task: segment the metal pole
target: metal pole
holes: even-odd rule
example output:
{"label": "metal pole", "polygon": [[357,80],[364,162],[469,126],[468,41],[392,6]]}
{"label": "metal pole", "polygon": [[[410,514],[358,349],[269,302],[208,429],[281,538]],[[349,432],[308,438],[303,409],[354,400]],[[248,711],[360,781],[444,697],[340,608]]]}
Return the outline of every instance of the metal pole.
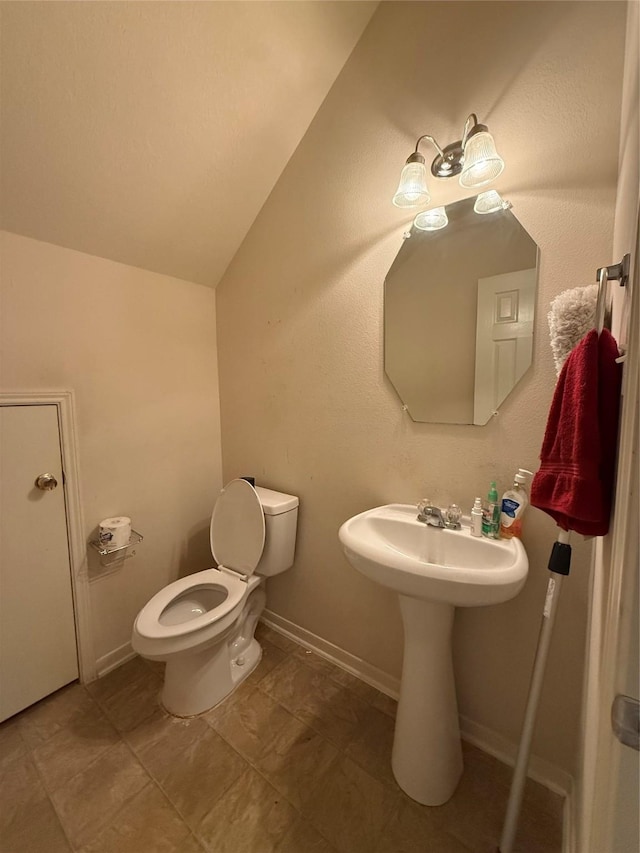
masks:
{"label": "metal pole", "polygon": [[[550,571],[542,620],[521,736],[500,844],[497,853],[512,853],[523,796],[532,739],[546,665],[563,577],[564,576]],[[559,531],[558,542],[569,545],[569,532]]]}

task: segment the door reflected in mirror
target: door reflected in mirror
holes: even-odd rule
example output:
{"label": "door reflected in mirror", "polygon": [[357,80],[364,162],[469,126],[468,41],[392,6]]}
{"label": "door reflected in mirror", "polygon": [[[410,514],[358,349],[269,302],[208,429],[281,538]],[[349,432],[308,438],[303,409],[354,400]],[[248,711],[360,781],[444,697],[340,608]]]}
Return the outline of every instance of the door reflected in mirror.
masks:
{"label": "door reflected in mirror", "polygon": [[485,425],[524,375],[531,363],[538,266],[538,247],[509,208],[482,215],[473,211],[475,197],[451,204],[446,208],[448,227],[432,232],[412,228],[386,277],[384,295],[384,369],[413,420],[423,422]]}

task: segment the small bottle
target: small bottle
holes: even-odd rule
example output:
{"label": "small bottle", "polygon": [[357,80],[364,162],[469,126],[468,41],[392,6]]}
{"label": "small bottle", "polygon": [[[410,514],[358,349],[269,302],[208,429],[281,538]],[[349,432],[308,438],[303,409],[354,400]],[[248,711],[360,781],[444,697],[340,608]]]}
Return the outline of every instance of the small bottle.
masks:
{"label": "small bottle", "polygon": [[481,537],[482,535],[482,526],[483,514],[481,498],[476,496],[474,504],[471,510],[471,525],[470,532],[472,536]]}
{"label": "small bottle", "polygon": [[500,524],[500,506],[495,481],[491,481],[486,504],[483,510],[482,530],[482,534],[489,538],[499,538]]}
{"label": "small bottle", "polygon": [[525,469],[520,468],[514,477],[514,482],[512,488],[504,493],[501,504],[500,523],[500,534],[504,538],[522,537],[522,521],[524,513],[529,503],[528,493],[525,487],[527,475],[533,476],[532,472]]}

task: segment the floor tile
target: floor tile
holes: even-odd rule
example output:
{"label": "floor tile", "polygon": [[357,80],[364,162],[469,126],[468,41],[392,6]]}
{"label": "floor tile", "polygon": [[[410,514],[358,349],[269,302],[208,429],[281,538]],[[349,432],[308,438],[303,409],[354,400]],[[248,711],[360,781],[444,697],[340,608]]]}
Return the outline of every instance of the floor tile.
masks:
{"label": "floor tile", "polygon": [[391,765],[391,759],[394,735],[395,721],[378,709],[369,706],[364,714],[361,725],[356,731],[346,750],[346,754],[372,775],[384,782],[396,787]]}
{"label": "floor tile", "polygon": [[66,838],[49,797],[44,797],[36,801],[30,803],[28,808],[18,812],[10,823],[0,828],[0,849],[5,853],[71,853],[71,848]]}
{"label": "floor tile", "polygon": [[361,699],[366,702],[372,704],[377,698],[379,694],[378,690],[345,670],[338,667],[334,667],[330,675],[331,679],[342,686],[346,687],[357,695]]}
{"label": "floor tile", "polygon": [[5,761],[0,781],[0,828],[8,827],[11,823],[20,822],[22,813],[28,813],[30,808],[36,804],[46,799],[46,794],[33,763],[28,755],[14,754],[12,761]]}
{"label": "floor tile", "polygon": [[[518,828],[514,846],[514,853],[559,853],[563,850],[562,839],[562,830],[563,822],[562,815],[564,800],[559,796],[554,794],[531,780],[527,780]],[[541,807],[538,801],[540,792],[535,789],[541,789],[542,796],[545,800],[547,795],[554,799],[552,808]]]}
{"label": "floor tile", "polygon": [[309,818],[315,827],[340,853],[371,853],[378,841],[390,818],[397,801],[397,795],[349,759],[343,757],[321,775],[313,794],[303,808],[303,814]]}
{"label": "floor tile", "polygon": [[177,853],[204,853],[205,849],[192,834],[182,842],[178,849]]}
{"label": "floor tile", "polygon": [[181,853],[183,846],[191,837],[190,831],[166,798],[155,785],[149,784],[133,797],[118,814],[116,820],[91,842],[82,848],[80,853],[156,853]]}
{"label": "floor tile", "polygon": [[56,791],[51,797],[63,827],[73,846],[80,847],[89,843],[108,827],[124,804],[152,782],[125,744],[121,743],[110,749],[92,764]]}
{"label": "floor tile", "polygon": [[300,646],[293,651],[292,656],[308,666],[319,671],[326,675],[330,676],[339,671],[335,665],[326,659],[312,651]]}
{"label": "floor tile", "polygon": [[206,849],[215,853],[272,853],[298,819],[298,814],[282,795],[271,786],[253,769],[247,768],[202,820],[197,833]]}
{"label": "floor tile", "polygon": [[258,684],[262,679],[287,657],[287,653],[265,639],[261,639],[260,642],[262,650],[262,657],[256,668],[250,674],[245,680],[244,684],[254,685]]}
{"label": "floor tile", "polygon": [[299,644],[261,622],[256,627],[255,636],[261,644],[264,639],[287,654],[300,648]]}
{"label": "floor tile", "polygon": [[27,756],[27,747],[20,733],[19,721],[15,718],[11,718],[0,724],[0,776],[5,766],[11,763],[14,759]]}
{"label": "floor tile", "polygon": [[204,719],[200,717],[182,718],[175,717],[169,714],[161,708],[157,708],[150,716],[146,718],[134,728],[126,732],[122,736],[138,756],[158,745],[161,752],[164,751],[170,759],[179,762],[181,754],[187,743],[191,743],[201,737],[207,730],[207,725]]}
{"label": "floor tile", "polygon": [[217,707],[203,716],[210,724],[233,748],[250,761],[255,762],[271,745],[280,732],[295,721],[291,714],[268,695],[257,689],[247,691],[239,690]]}
{"label": "floor tile", "polygon": [[99,702],[110,698],[117,693],[123,688],[132,683],[144,674],[149,672],[149,668],[143,659],[137,656],[107,674],[87,685],[87,689],[92,696]]}
{"label": "floor tile", "polygon": [[95,705],[74,716],[71,722],[33,750],[32,757],[47,789],[51,793],[89,765],[108,749],[119,742],[119,735]]}
{"label": "floor tile", "polygon": [[296,719],[292,718],[290,724],[275,737],[257,764],[258,768],[263,775],[298,808],[311,796],[321,774],[326,771],[339,755],[338,749],[315,731]]}
{"label": "floor tile", "polygon": [[[500,838],[507,804],[512,772],[505,764],[465,742],[463,748],[465,768],[460,782],[451,800],[436,810],[445,830],[475,853],[493,852]],[[561,849],[562,833],[562,799],[528,779],[527,781],[514,853],[554,853]]]}
{"label": "floor tile", "polygon": [[334,849],[304,818],[300,817],[287,832],[282,841],[276,848],[276,853],[335,853]]}
{"label": "floor tile", "polygon": [[257,685],[250,683],[248,678],[245,678],[237,687],[215,706],[201,714],[200,718],[204,720],[210,725],[215,720],[228,714],[230,706],[240,702],[241,703],[243,698],[252,694],[257,687]]}
{"label": "floor tile", "polygon": [[[500,837],[512,770],[470,744],[463,743],[465,771],[451,802],[436,808],[423,807],[408,798],[396,785],[389,767],[396,703],[323,659],[306,655],[290,641],[265,628],[261,641],[265,650],[261,673],[255,672],[234,693],[208,714],[184,720],[170,716],[156,701],[162,681],[157,667],[136,658],[86,689],[73,683],[0,725],[0,850],[6,853],[128,853],[239,853],[494,853]],[[528,779],[513,853],[561,853],[563,799]]]}
{"label": "floor tile", "polygon": [[346,688],[337,685],[329,679],[325,679],[316,694],[308,696],[306,701],[299,711],[300,718],[337,745],[343,747],[350,742],[354,734],[362,724],[368,706],[352,692]]}
{"label": "floor tile", "polygon": [[383,832],[381,839],[375,849],[375,853],[433,853],[469,853],[469,849],[457,839],[446,832],[426,809],[420,811],[411,804],[407,798],[402,798]]}
{"label": "floor tile", "polygon": [[322,674],[314,671],[304,665],[298,660],[292,657],[288,657],[274,668],[260,683],[260,689],[265,692],[289,710],[294,712],[303,705],[307,698],[309,693],[313,693],[323,680]]}
{"label": "floor tile", "polygon": [[397,701],[391,697],[381,692],[378,692],[372,703],[374,707],[395,719],[397,711]]}
{"label": "floor tile", "polygon": [[85,688],[77,683],[73,683],[52,694],[24,711],[15,718],[25,742],[29,747],[34,748],[71,723],[74,717],[95,709],[95,704]]}
{"label": "floor tile", "polygon": [[320,672],[304,665],[292,656],[276,667],[260,684],[260,689],[265,691],[297,717],[337,744],[343,746],[347,744],[360,724],[368,706],[353,693],[337,684]]}
{"label": "floor tile", "polygon": [[166,665],[166,661],[161,661],[151,660],[144,658],[140,658],[146,666],[160,678],[164,680],[164,676]]}
{"label": "floor tile", "polygon": [[191,732],[174,732],[159,739],[149,747],[140,752],[140,759],[191,828],[195,829],[202,818],[216,801],[229,789],[247,767],[246,763],[219,735],[200,720],[206,731],[196,739]]}
{"label": "floor tile", "polygon": [[160,694],[162,683],[158,677],[145,666],[139,676],[122,684],[117,690],[110,690],[96,697],[103,710],[118,731],[123,732],[130,731],[155,712],[160,706]]}

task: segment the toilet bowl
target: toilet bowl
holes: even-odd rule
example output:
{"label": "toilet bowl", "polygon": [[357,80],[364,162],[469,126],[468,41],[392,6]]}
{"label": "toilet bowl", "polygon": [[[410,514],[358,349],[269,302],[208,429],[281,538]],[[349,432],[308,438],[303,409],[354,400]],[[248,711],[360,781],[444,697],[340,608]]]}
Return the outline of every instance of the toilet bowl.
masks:
{"label": "toilet bowl", "polygon": [[253,632],[266,602],[264,578],[285,571],[293,564],[298,506],[298,497],[251,485],[243,479],[235,479],[224,487],[214,507],[210,528],[211,549],[218,566],[180,579],[163,588],[142,609],[135,620],[132,636],[132,648],[144,658],[166,661],[165,676],[161,700],[166,710],[177,716],[192,716],[212,708],[226,697],[258,665],[262,652]]}

